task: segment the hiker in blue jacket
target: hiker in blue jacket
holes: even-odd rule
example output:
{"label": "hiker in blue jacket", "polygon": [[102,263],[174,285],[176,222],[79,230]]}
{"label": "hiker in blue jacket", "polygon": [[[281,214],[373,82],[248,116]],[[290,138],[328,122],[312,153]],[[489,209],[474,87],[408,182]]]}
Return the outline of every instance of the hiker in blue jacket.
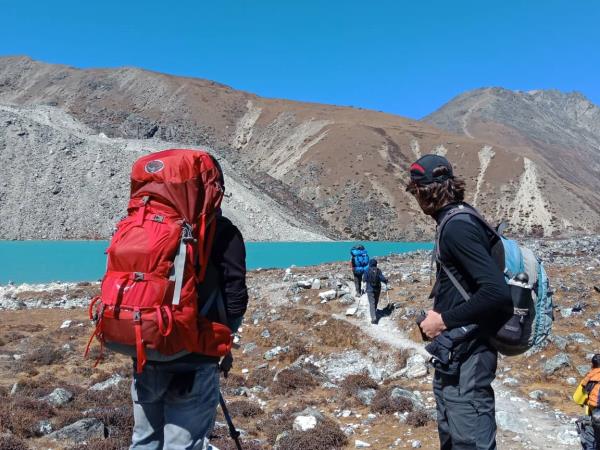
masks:
{"label": "hiker in blue jacket", "polygon": [[367,294],[369,302],[371,322],[373,324],[378,324],[377,308],[381,291],[381,282],[388,284],[388,280],[377,266],[377,260],[372,258],[369,262],[369,268],[363,272],[363,281],[365,281]]}
{"label": "hiker in blue jacket", "polygon": [[361,283],[363,276],[364,272],[368,269],[369,265],[369,259],[367,251],[363,245],[356,245],[351,250],[351,265],[356,289],[355,294],[357,297],[361,295]]}

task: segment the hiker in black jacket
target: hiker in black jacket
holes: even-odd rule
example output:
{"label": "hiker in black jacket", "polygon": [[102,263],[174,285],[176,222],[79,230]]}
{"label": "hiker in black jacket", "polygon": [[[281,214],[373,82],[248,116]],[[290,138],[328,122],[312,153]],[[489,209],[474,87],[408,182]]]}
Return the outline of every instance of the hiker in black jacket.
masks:
{"label": "hiker in black jacket", "polygon": [[369,262],[369,268],[363,272],[363,280],[366,285],[366,291],[368,298],[370,310],[371,324],[377,324],[378,320],[377,313],[377,308],[381,291],[381,282],[388,284],[388,280],[377,266],[377,260],[372,258]]}
{"label": "hiker in black jacket", "polygon": [[[422,332],[433,340],[445,330],[473,324],[479,326],[476,333],[459,346],[461,355],[456,375],[435,371],[433,386],[437,407],[437,417],[441,450],[496,450],[496,431],[494,394],[491,384],[494,379],[497,365],[497,352],[488,342],[485,335],[493,335],[507,319],[512,309],[512,303],[508,286],[501,271],[491,255],[491,243],[493,238],[487,228],[471,215],[460,214],[447,223],[439,240],[440,260],[471,295],[470,301],[466,302],[445,272],[437,265],[436,281],[432,294],[434,301],[433,307],[420,324]],[[464,181],[454,177],[452,167],[446,158],[436,155],[425,155],[410,166],[410,179],[406,190],[414,195],[424,213],[432,217],[439,224],[450,211],[461,205],[464,199]]]}

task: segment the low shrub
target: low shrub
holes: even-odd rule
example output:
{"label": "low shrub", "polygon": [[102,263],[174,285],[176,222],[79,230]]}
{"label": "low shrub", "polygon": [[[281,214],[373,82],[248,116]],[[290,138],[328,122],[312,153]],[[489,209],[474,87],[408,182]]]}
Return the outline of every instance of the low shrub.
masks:
{"label": "low shrub", "polygon": [[340,384],[344,394],[348,395],[352,395],[356,394],[359,390],[366,389],[378,389],[378,383],[370,377],[367,372],[362,372],[364,373],[348,375]]}
{"label": "low shrub", "polygon": [[326,419],[318,424],[315,428],[305,432],[292,430],[278,441],[278,450],[307,450],[340,449],[344,447],[348,442],[346,435],[342,432],[337,423],[330,419]]}
{"label": "low shrub", "polygon": [[246,400],[238,400],[229,403],[227,405],[230,413],[233,417],[238,416],[245,417],[245,418],[258,416],[264,413],[260,406],[253,402]]}
{"label": "low shrub", "polygon": [[279,374],[271,387],[271,391],[275,394],[280,395],[286,394],[292,391],[308,389],[316,386],[317,383],[313,375],[306,370],[294,367],[293,367],[282,370]]}
{"label": "low shrub", "polygon": [[425,411],[419,410],[414,410],[408,414],[406,423],[411,426],[417,428],[422,427],[428,424],[431,420],[429,416]]}
{"label": "low shrub", "polygon": [[392,414],[396,412],[409,412],[413,410],[413,403],[408,399],[404,397],[392,397],[391,394],[394,386],[389,386],[384,389],[378,391],[373,399],[371,406],[371,411],[377,413]]}

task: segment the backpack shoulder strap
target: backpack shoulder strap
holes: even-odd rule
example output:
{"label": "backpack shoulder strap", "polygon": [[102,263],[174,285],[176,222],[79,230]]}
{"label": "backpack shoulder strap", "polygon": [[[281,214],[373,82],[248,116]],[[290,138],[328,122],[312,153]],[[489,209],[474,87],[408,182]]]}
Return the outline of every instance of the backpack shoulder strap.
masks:
{"label": "backpack shoulder strap", "polygon": [[471,216],[477,218],[487,229],[491,231],[493,235],[500,239],[501,237],[497,230],[492,227],[477,211],[468,205],[464,204],[461,204],[447,213],[440,223],[437,228],[435,247],[434,251],[436,260],[442,269],[446,274],[454,286],[465,300],[466,301],[470,301],[470,296],[464,288],[443,262],[441,259],[440,244],[442,233],[444,228],[449,221],[461,214]]}

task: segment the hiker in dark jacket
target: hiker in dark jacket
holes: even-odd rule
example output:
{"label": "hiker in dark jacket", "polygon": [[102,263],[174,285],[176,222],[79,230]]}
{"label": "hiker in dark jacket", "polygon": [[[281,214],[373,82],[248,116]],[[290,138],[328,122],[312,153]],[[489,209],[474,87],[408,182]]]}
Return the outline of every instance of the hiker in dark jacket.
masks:
{"label": "hiker in dark jacket", "polygon": [[366,290],[369,302],[371,322],[373,324],[377,324],[378,320],[377,313],[377,308],[381,291],[381,282],[388,284],[388,280],[385,277],[382,272],[377,266],[377,260],[372,258],[369,262],[369,268],[363,273],[363,280],[366,285]]}
{"label": "hiker in dark jacket", "polygon": [[[176,355],[176,359],[164,361],[149,361],[141,374],[134,373],[132,392],[134,407],[134,425],[131,449],[158,450],[164,448],[182,448],[198,450],[203,449],[213,426],[219,401],[219,370],[228,373],[234,361],[230,353],[219,363],[219,358],[193,353],[182,355]],[[202,300],[199,304],[206,304],[208,299],[220,297],[223,301],[229,328],[234,332],[238,330],[247,308],[248,298],[246,283],[246,256],[244,240],[238,228],[229,220],[219,213],[213,245],[204,283],[199,286],[198,293]],[[221,321],[216,300],[211,309],[205,313],[212,320]],[[221,176],[221,182],[224,188],[224,181]]]}
{"label": "hiker in dark jacket", "polygon": [[[441,450],[461,449],[494,450],[496,446],[495,400],[491,384],[494,379],[497,365],[497,352],[486,339],[486,335],[493,335],[509,317],[512,306],[509,288],[491,254],[492,237],[489,230],[474,217],[463,214],[455,217],[448,222],[439,241],[440,259],[454,277],[473,295],[467,303],[438,263],[435,285],[432,294],[434,301],[433,307],[420,324],[422,332],[433,340],[445,330],[474,325],[478,326],[478,332],[461,344],[461,355],[457,374],[448,374],[435,370],[433,386],[437,407],[437,418]],[[411,165],[407,191],[414,195],[424,213],[430,216],[439,224],[450,211],[463,203],[465,182],[454,177],[452,167],[446,158],[436,155],[426,155]]]}

